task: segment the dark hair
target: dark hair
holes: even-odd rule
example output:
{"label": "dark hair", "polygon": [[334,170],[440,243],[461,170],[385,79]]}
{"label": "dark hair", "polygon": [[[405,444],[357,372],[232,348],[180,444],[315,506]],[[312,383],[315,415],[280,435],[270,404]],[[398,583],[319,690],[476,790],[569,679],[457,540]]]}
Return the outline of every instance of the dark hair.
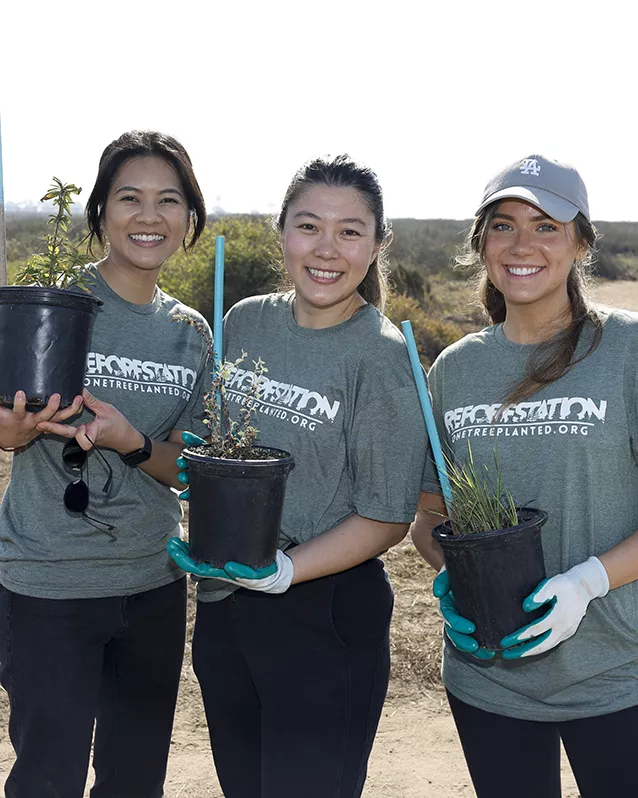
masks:
{"label": "dark hair", "polygon": [[[538,344],[527,359],[525,377],[511,389],[503,401],[503,409],[525,400],[542,388],[557,380],[594,351],[599,344],[602,333],[602,321],[586,295],[587,272],[594,261],[599,234],[594,226],[580,211],[574,220],[575,236],[586,254],[573,264],[567,279],[567,292],[570,304],[571,318],[567,326],[545,341]],[[477,215],[468,233],[464,247],[456,260],[460,265],[473,267],[478,271],[477,287],[480,301],[493,324],[504,323],[506,316],[506,305],[504,297],[487,276],[483,259],[487,234],[500,201],[496,201],[485,208]],[[593,335],[586,351],[575,358],[576,349],[582,332],[588,322],[593,326]]]}
{"label": "dark hair", "polygon": [[359,192],[375,219],[375,239],[380,248],[377,256],[370,266],[366,275],[357,290],[364,300],[383,311],[388,291],[386,252],[390,238],[390,226],[385,217],[382,191],[377,176],[371,169],[356,162],[345,153],[334,157],[321,157],[308,162],[298,170],[287,189],[275,224],[279,232],[283,231],[288,210],[291,204],[309,187],[321,185],[333,188],[353,188]]}
{"label": "dark hair", "polygon": [[131,131],[123,134],[107,146],[101,156],[96,181],[86,206],[86,215],[89,232],[89,251],[95,239],[102,245],[104,244],[104,233],[102,224],[108,195],[119,170],[126,162],[138,157],[159,157],[171,165],[176,171],[180,179],[191,217],[192,227],[191,237],[187,246],[184,241],[184,248],[190,249],[194,246],[206,225],[206,212],[204,199],[193,170],[191,159],[182,145],[172,136],[153,131]]}

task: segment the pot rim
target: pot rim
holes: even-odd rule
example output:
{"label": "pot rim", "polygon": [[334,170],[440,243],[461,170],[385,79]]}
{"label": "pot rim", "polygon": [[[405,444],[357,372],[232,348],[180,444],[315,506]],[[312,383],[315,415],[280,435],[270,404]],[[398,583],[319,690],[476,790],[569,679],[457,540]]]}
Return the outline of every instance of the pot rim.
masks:
{"label": "pot rim", "polygon": [[207,462],[222,463],[235,466],[240,466],[248,464],[254,467],[263,467],[267,466],[272,467],[273,463],[287,464],[289,462],[294,462],[293,455],[285,450],[274,447],[262,446],[253,447],[258,450],[276,452],[281,453],[283,456],[272,457],[268,459],[240,459],[219,457],[208,455],[204,455],[193,451],[191,448],[187,447],[182,451],[182,455],[189,459],[199,462]]}
{"label": "pot rim", "polygon": [[519,517],[526,516],[518,525],[495,530],[468,533],[460,535],[451,533],[451,523],[449,520],[442,523],[433,528],[432,535],[436,540],[448,542],[455,541],[461,541],[496,538],[506,534],[513,534],[527,530],[531,526],[537,525],[543,526],[547,520],[548,516],[546,511],[530,507],[516,507]]}
{"label": "pot rim", "polygon": [[22,299],[27,304],[55,304],[56,298],[79,298],[95,303],[96,307],[103,305],[103,301],[90,291],[86,291],[76,286],[71,286],[67,288],[63,288],[20,284],[21,285],[0,286],[0,304],[6,304],[7,300],[18,305],[21,301],[20,297],[11,297],[12,294],[18,294],[22,292],[33,295]]}

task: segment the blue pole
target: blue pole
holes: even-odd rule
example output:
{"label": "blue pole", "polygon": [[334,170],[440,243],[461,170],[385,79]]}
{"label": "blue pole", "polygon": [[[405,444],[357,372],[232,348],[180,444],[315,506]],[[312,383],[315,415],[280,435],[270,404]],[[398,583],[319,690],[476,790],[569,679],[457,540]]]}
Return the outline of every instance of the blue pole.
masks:
{"label": "blue pole", "polygon": [[430,444],[432,448],[445,503],[449,515],[451,514],[452,494],[439,436],[434,417],[429,393],[420,361],[411,323],[408,319],[400,324],[406,340],[410,361],[427,430]]}
{"label": "blue pole", "polygon": [[[214,358],[213,377],[219,372],[223,359],[223,306],[224,284],[224,253],[225,241],[224,236],[216,236],[215,251],[214,290],[213,335]],[[223,426],[222,397],[221,389],[217,389],[217,402],[219,410],[220,435],[224,435]]]}
{"label": "blue pole", "polygon": [[2,138],[1,119],[0,121],[0,285],[6,285],[7,283],[6,237],[5,212],[4,187],[2,157]]}
{"label": "blue pole", "polygon": [[215,251],[214,295],[213,331],[214,353],[214,363],[216,370],[221,367],[223,355],[223,305],[224,283],[224,251],[225,241],[224,236],[216,236]]}

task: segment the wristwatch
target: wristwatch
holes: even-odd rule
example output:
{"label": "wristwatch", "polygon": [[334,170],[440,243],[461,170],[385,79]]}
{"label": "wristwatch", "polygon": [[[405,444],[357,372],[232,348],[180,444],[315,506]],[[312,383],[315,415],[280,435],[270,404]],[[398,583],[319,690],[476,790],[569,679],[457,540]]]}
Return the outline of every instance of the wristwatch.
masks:
{"label": "wristwatch", "polygon": [[151,457],[152,449],[152,441],[146,434],[142,433],[144,439],[144,443],[142,447],[126,454],[119,454],[122,461],[128,466],[135,467],[147,461]]}

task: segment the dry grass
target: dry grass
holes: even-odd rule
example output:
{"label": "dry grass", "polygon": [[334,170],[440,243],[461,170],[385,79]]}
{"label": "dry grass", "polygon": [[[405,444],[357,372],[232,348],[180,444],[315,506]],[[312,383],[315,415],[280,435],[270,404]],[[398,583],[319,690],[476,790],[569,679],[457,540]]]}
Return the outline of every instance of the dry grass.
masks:
{"label": "dry grass", "polygon": [[604,305],[632,311],[638,311],[638,283],[631,281],[608,281],[596,280],[591,287],[591,292],[595,300]]}
{"label": "dry grass", "polygon": [[428,279],[429,292],[427,296],[428,302],[435,316],[456,325],[466,334],[483,328],[489,323],[476,294],[476,290],[467,277],[459,274],[458,279],[452,280],[442,275],[435,275]]}
{"label": "dry grass", "polygon": [[385,557],[386,566],[390,574],[395,593],[395,606],[391,630],[392,676],[389,692],[389,698],[407,697],[418,693],[427,693],[433,689],[440,688],[441,640],[442,623],[437,608],[437,602],[432,593],[432,581],[435,573],[423,560],[410,541],[406,541],[390,551]]}

